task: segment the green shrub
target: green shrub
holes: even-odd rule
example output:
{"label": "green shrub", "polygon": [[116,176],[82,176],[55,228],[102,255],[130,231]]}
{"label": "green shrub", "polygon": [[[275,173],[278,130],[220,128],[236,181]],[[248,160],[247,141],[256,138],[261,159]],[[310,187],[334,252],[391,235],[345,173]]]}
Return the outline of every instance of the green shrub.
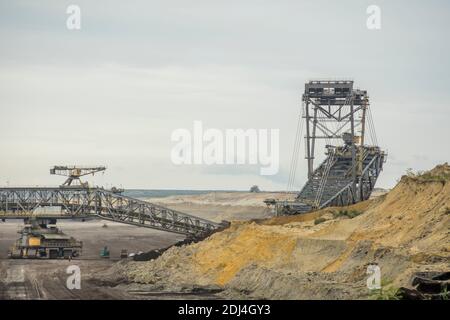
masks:
{"label": "green shrub", "polygon": [[450,172],[446,171],[447,170],[435,171],[426,171],[428,172],[420,171],[415,172],[410,168],[409,167],[406,171],[406,176],[411,179],[418,182],[438,182],[445,183],[450,180]]}
{"label": "green shrub", "polygon": [[344,216],[349,218],[351,219],[363,213],[362,211],[353,210],[347,211],[349,210],[339,210],[338,212],[334,212],[333,214],[334,218],[344,217]]}
{"label": "green shrub", "polygon": [[325,218],[319,217],[320,218],[316,218],[314,221],[315,226],[316,225],[324,222],[327,220]]}
{"label": "green shrub", "polygon": [[370,299],[379,300],[399,300],[402,298],[399,294],[399,289],[393,286],[392,285],[392,280],[382,279],[381,282],[381,289],[377,290],[372,290],[369,296]]}
{"label": "green shrub", "polygon": [[449,300],[450,296],[449,298],[449,293],[447,289],[447,286],[446,286],[444,287],[443,287],[441,292],[440,295],[441,300]]}
{"label": "green shrub", "polygon": [[370,298],[376,300],[400,300],[401,297],[399,295],[398,288],[392,287],[386,289],[384,288],[383,288],[379,290],[375,290],[370,294]]}

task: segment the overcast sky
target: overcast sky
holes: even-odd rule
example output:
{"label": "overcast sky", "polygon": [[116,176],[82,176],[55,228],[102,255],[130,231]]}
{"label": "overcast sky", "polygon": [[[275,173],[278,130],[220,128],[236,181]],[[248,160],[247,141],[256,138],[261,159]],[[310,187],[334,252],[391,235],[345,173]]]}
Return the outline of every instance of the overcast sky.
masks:
{"label": "overcast sky", "polygon": [[[392,187],[408,167],[421,171],[450,159],[449,139],[450,135],[450,63],[449,54],[450,6],[448,1],[233,1],[199,0],[159,1],[6,1],[0,0],[0,185],[52,185],[61,183],[61,177],[49,176],[48,169],[55,164],[107,165],[107,173],[89,180],[106,186],[119,185],[129,188],[214,189],[247,189],[254,183],[267,190],[282,190],[286,188],[295,130],[304,83],[310,79],[325,78],[352,78],[358,87],[368,90],[379,143],[388,153],[388,160],[378,182],[379,187]],[[201,120],[205,128],[280,129],[280,172],[273,176],[259,176],[259,166],[176,166],[170,161],[171,134],[177,127],[192,130],[193,120]],[[68,30],[66,9],[71,3],[81,7],[81,30]],[[381,7],[381,30],[368,30],[366,9],[371,3]],[[302,158],[298,168],[297,189],[305,183],[306,163]]]}

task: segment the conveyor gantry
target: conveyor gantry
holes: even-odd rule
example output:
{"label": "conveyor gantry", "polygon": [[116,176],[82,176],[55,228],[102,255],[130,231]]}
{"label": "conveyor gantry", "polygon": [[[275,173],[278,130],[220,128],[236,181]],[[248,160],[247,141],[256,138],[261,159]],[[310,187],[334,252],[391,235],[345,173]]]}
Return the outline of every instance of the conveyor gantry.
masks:
{"label": "conveyor gantry", "polygon": [[[214,222],[141,200],[129,197],[101,188],[88,188],[81,186],[73,187],[60,186],[62,187],[42,187],[22,188],[6,187],[0,188],[0,219],[25,219],[31,216],[43,218],[48,217],[57,219],[66,218],[76,218],[97,217],[117,222],[193,236],[208,234],[223,225]],[[53,215],[39,216],[33,213],[36,208],[60,207],[62,214],[58,216]]]}

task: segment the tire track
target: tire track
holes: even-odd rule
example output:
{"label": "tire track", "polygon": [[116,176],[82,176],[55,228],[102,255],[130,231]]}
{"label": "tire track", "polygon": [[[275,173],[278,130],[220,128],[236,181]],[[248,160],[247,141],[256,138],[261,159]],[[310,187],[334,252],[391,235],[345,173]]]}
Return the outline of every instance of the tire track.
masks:
{"label": "tire track", "polygon": [[33,279],[33,281],[32,281],[34,289],[36,293],[36,299],[42,299],[42,296],[40,286],[37,279]]}

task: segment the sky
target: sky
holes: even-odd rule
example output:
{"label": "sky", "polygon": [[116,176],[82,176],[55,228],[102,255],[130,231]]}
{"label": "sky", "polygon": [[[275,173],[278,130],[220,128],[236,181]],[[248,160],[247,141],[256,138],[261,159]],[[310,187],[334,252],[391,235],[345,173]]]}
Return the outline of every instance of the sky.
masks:
{"label": "sky", "polygon": [[[353,79],[356,86],[368,91],[379,144],[389,155],[377,183],[378,187],[391,188],[408,168],[425,170],[450,159],[449,137],[450,133],[450,68],[448,32],[450,28],[450,3],[446,1],[372,1],[356,0],[332,1],[180,0],[158,1],[10,1],[0,0],[0,181],[0,185],[58,185],[64,178],[49,175],[49,168],[56,164],[107,165],[107,172],[87,179],[97,185],[152,189],[191,189],[246,190],[256,183],[262,190],[286,190],[292,151],[304,83],[311,79]],[[198,119],[205,128],[230,129],[280,129],[280,166],[278,174],[262,176],[258,165],[176,165],[171,160],[171,132],[182,127],[191,130]],[[81,12],[81,30],[69,30],[66,25],[68,5],[79,5]],[[369,30],[366,25],[368,6],[374,4],[381,8],[381,30]],[[305,184],[306,161],[300,158],[294,190]],[[325,156],[320,148],[317,162]]]}

